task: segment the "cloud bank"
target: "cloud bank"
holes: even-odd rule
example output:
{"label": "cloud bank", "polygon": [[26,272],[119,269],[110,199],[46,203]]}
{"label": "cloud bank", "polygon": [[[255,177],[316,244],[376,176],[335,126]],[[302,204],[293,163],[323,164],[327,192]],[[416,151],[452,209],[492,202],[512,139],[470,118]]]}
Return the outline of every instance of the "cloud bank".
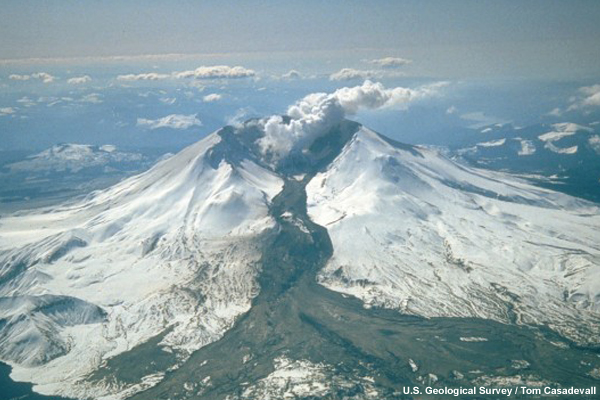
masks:
{"label": "cloud bank", "polygon": [[13,114],[17,111],[16,110],[14,107],[2,107],[4,108],[0,108],[0,116],[8,115]]}
{"label": "cloud bank", "polygon": [[116,79],[120,81],[156,81],[170,79],[186,79],[191,78],[200,80],[205,79],[236,79],[252,77],[256,75],[256,71],[239,66],[215,65],[217,66],[201,66],[193,70],[181,71],[177,71],[170,73],[159,73],[155,72],[132,74],[126,74],[118,75]]}
{"label": "cloud bank", "polygon": [[406,109],[410,103],[440,94],[440,89],[448,84],[444,82],[439,82],[414,89],[401,87],[385,88],[382,84],[367,80],[359,86],[341,88],[332,93],[314,93],[308,95],[288,108],[287,115],[292,119],[287,124],[281,116],[274,116],[260,121],[264,129],[265,135],[257,142],[263,154],[267,155],[277,162],[291,153],[301,151],[306,148],[318,137],[326,132],[328,128],[339,122],[348,115],[352,115],[363,109],[369,110],[382,109]]}
{"label": "cloud bank", "polygon": [[22,81],[26,81],[32,79],[36,79],[40,80],[44,83],[51,83],[55,80],[54,76],[48,73],[44,72],[38,72],[30,75],[25,75],[13,74],[9,75],[9,79],[14,80]]}
{"label": "cloud bank", "polygon": [[383,58],[370,60],[369,63],[377,66],[383,68],[398,68],[412,63],[412,60],[396,57],[385,57]]}
{"label": "cloud bank", "polygon": [[137,119],[137,126],[143,127],[152,130],[160,128],[166,128],[184,130],[189,128],[193,126],[201,126],[202,122],[198,119],[196,114],[185,115],[177,114],[172,114],[155,120],[140,118]]}
{"label": "cloud bank", "polygon": [[214,102],[218,101],[222,99],[222,95],[214,93],[210,94],[209,94],[203,97],[203,101],[206,102]]}
{"label": "cloud bank", "polygon": [[171,74],[151,73],[142,73],[138,74],[132,74],[118,75],[116,80],[123,81],[154,81],[167,79],[171,78]]}
{"label": "cloud bank", "polygon": [[343,81],[360,79],[361,80],[369,79],[377,76],[377,71],[364,70],[360,70],[349,68],[344,68],[330,75],[329,79],[333,81]]}
{"label": "cloud bank", "polygon": [[98,93],[90,93],[83,96],[79,100],[79,102],[85,103],[98,104],[103,103],[103,100],[101,99],[102,95]]}
{"label": "cloud bank", "polygon": [[392,78],[406,76],[403,72],[395,70],[361,70],[350,68],[344,68],[334,73],[329,76],[329,79],[333,81],[341,81],[358,80],[375,79]]}
{"label": "cloud bank", "polygon": [[194,70],[173,73],[176,78],[184,78],[207,79],[233,79],[251,77],[256,75],[255,70],[247,69],[241,66],[236,66],[232,67],[224,65],[218,65],[216,66],[203,66],[199,67]]}
{"label": "cloud bank", "polygon": [[580,88],[580,92],[585,96],[580,103],[584,106],[600,106],[600,83],[592,86]]}
{"label": "cloud bank", "polygon": [[281,76],[282,79],[289,80],[300,79],[302,76],[299,71],[293,69],[289,71]]}
{"label": "cloud bank", "polygon": [[74,77],[67,80],[67,83],[72,84],[81,84],[89,82],[92,80],[90,76],[86,75],[79,77]]}
{"label": "cloud bank", "polygon": [[591,86],[581,87],[578,91],[578,95],[573,97],[570,99],[571,105],[566,109],[569,111],[585,108],[594,107],[600,107],[600,84],[596,84]]}

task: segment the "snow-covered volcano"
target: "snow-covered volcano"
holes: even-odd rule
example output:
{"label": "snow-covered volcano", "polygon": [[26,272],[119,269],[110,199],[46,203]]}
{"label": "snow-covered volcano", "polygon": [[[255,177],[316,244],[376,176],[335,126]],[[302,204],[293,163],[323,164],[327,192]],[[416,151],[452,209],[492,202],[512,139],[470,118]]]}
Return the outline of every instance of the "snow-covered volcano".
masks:
{"label": "snow-covered volcano", "polygon": [[255,280],[259,265],[262,235],[275,225],[268,213],[269,200],[282,189],[283,180],[248,157],[237,157],[232,147],[222,148],[226,129],[214,134],[138,176],[128,179],[109,189],[91,194],[86,199],[60,207],[27,214],[6,216],[0,220],[0,293],[1,299],[0,358],[14,365],[13,379],[36,382],[40,392],[83,397],[124,390],[101,381],[93,388],[75,382],[96,369],[107,359],[163,334],[160,345],[165,351],[179,352],[182,356],[217,339],[233,322],[236,317],[250,308],[250,301],[259,289]]}
{"label": "snow-covered volcano", "polygon": [[[68,205],[2,217],[0,227],[0,359],[14,366],[13,379],[34,382],[39,392],[83,397],[125,398],[163,380],[166,371],[153,371],[138,382],[116,382],[98,373],[116,356],[151,346],[174,357],[169,370],[176,370],[194,351],[220,338],[252,304],[252,299],[270,282],[260,279],[266,240],[281,229],[281,219],[294,220],[297,209],[274,215],[273,200],[288,182],[305,184],[309,217],[329,231],[334,253],[315,279],[329,289],[358,297],[368,306],[380,306],[427,317],[474,317],[518,324],[543,324],[578,342],[599,344],[600,274],[600,211],[594,204],[536,187],[505,174],[486,172],[457,164],[431,149],[402,145],[348,120],[308,121],[298,116],[250,121],[238,127],[226,127],[137,176]],[[283,133],[294,138],[287,146],[274,146]],[[309,231],[299,218],[294,222],[304,233]]]}

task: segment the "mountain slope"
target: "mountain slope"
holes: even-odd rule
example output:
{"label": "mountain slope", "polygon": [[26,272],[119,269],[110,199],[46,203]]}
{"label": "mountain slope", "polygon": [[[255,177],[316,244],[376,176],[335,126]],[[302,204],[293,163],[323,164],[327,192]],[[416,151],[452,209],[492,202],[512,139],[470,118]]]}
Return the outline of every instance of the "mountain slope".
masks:
{"label": "mountain slope", "polygon": [[[15,379],[35,382],[38,392],[95,398],[98,394],[123,392],[127,386],[101,380],[94,383],[77,383],[82,377],[98,368],[104,361],[162,334],[159,348],[178,354],[173,361],[173,368],[192,351],[218,338],[239,314],[247,310],[258,289],[255,279],[259,266],[261,236],[274,225],[267,212],[269,200],[281,189],[282,180],[250,160],[231,161],[217,152],[223,139],[216,133],[141,174],[104,191],[93,193],[85,200],[55,209],[6,217],[0,220],[0,296],[3,306],[0,357],[16,366],[12,375]],[[60,316],[47,308],[61,309]]]}
{"label": "mountain slope", "polygon": [[368,129],[361,129],[327,170],[317,175],[307,186],[309,216],[328,230],[334,246],[334,255],[317,279],[328,288],[359,297],[368,304],[393,308],[406,313],[432,317],[446,316],[487,318],[507,323],[546,324],[567,336],[584,343],[598,343],[600,336],[598,313],[600,309],[600,243],[597,238],[600,222],[597,207],[590,203],[533,186],[504,174],[468,168],[454,163],[432,150],[414,147],[399,147]]}

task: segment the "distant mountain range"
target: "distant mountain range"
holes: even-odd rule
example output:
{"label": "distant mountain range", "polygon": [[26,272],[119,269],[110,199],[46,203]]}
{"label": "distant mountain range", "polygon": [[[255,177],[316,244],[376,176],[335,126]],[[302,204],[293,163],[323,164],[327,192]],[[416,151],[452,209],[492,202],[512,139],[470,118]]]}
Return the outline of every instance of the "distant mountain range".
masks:
{"label": "distant mountain range", "polygon": [[586,126],[566,122],[548,125],[540,124],[518,129],[510,124],[488,126],[473,134],[467,135],[456,145],[451,146],[453,153],[476,166],[522,174],[526,174],[540,184],[577,196],[600,202],[600,128],[598,124]]}
{"label": "distant mountain range", "polygon": [[10,204],[27,200],[31,203],[32,207],[70,198],[77,195],[86,194],[93,190],[111,185],[123,178],[146,169],[158,160],[171,155],[167,154],[163,156],[151,153],[124,151],[112,145],[104,145],[100,146],[70,143],[55,145],[41,152],[16,160],[5,162],[0,167],[0,200],[1,206],[10,207]]}

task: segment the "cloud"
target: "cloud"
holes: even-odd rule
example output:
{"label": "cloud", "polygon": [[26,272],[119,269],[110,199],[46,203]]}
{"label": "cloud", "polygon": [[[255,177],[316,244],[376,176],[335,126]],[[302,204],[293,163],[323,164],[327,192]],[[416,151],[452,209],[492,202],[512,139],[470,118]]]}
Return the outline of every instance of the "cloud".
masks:
{"label": "cloud", "polygon": [[585,96],[581,103],[584,106],[600,106],[600,83],[592,86],[580,88],[580,92]]}
{"label": "cloud", "polygon": [[42,81],[44,83],[52,83],[56,78],[52,75],[48,73],[44,72],[39,72],[29,75],[25,75],[13,74],[9,75],[9,79],[13,80],[26,81],[32,79],[38,79]]}
{"label": "cloud", "polygon": [[496,124],[502,125],[511,122],[485,113],[481,111],[476,112],[471,112],[460,115],[461,120],[462,119],[472,123],[467,127],[476,129]]}
{"label": "cloud", "polygon": [[203,97],[203,101],[206,102],[214,102],[218,101],[222,99],[222,95],[214,93],[210,94],[209,94]]}
{"label": "cloud", "polygon": [[26,96],[24,96],[17,100],[17,103],[19,103],[24,107],[32,107],[36,105],[36,102],[30,98]]}
{"label": "cloud", "polygon": [[43,72],[38,72],[40,73],[35,73],[31,75],[31,77],[37,79],[42,80],[43,83],[50,83],[54,81],[55,77],[47,73]]}
{"label": "cloud", "polygon": [[329,79],[333,81],[363,80],[370,79],[375,79],[392,78],[405,76],[404,72],[392,70],[361,70],[350,68],[344,68],[330,75]]}
{"label": "cloud", "polygon": [[546,114],[549,116],[560,117],[562,114],[562,110],[558,107],[555,108],[551,110],[551,111]]}
{"label": "cloud", "polygon": [[236,110],[235,114],[231,116],[225,117],[225,121],[227,125],[240,126],[242,125],[243,121],[247,120],[251,115],[257,114],[255,110],[249,107],[243,107]]}
{"label": "cloud", "polygon": [[11,107],[2,107],[4,108],[0,108],[0,116],[3,116],[13,114],[17,111],[15,108]]}
{"label": "cloud", "polygon": [[239,66],[216,65],[218,66],[201,66],[193,70],[181,71],[177,71],[170,73],[158,73],[154,72],[134,74],[125,74],[116,76],[118,81],[154,81],[170,79],[181,79],[192,78],[200,80],[203,79],[234,79],[252,77],[256,75],[256,71]]}
{"label": "cloud", "polygon": [[67,83],[72,84],[81,84],[89,82],[92,80],[90,76],[86,75],[79,77],[74,77],[67,80]]}
{"label": "cloud", "polygon": [[215,66],[202,66],[192,70],[173,73],[176,78],[214,79],[225,79],[223,78],[231,79],[251,77],[256,75],[255,71],[239,66],[232,67],[224,65],[219,65]]}
{"label": "cloud", "polygon": [[314,93],[308,95],[288,108],[287,114],[291,119],[287,124],[281,116],[274,116],[260,121],[266,134],[257,142],[263,153],[269,156],[276,162],[284,158],[289,154],[306,148],[330,127],[339,122],[348,115],[356,114],[360,109],[405,109],[412,102],[438,95],[442,87],[446,86],[447,82],[439,82],[414,89],[401,87],[386,88],[380,83],[375,83],[367,80],[360,86],[341,88],[332,93]]}
{"label": "cloud", "polygon": [[198,119],[196,114],[185,115],[177,114],[172,114],[155,120],[140,118],[137,119],[137,126],[144,127],[152,130],[160,128],[165,128],[178,129],[182,130],[187,129],[193,126],[201,126],[202,122]]}
{"label": "cloud", "polygon": [[159,101],[163,103],[163,104],[172,105],[178,100],[174,97],[171,98],[167,97],[162,97],[158,99],[160,100]]}
{"label": "cloud", "polygon": [[289,80],[300,79],[302,76],[297,70],[293,70],[293,69],[288,72],[282,75],[281,78],[284,79]]}
{"label": "cloud", "polygon": [[398,68],[412,63],[412,60],[403,58],[395,57],[385,57],[383,58],[370,60],[369,63],[376,65],[382,68]]}
{"label": "cloud", "polygon": [[590,136],[588,140],[589,144],[596,153],[600,155],[600,137],[599,135]]}
{"label": "cloud", "polygon": [[9,79],[13,80],[17,80],[24,81],[28,80],[32,77],[29,75],[23,75],[15,74],[11,74],[10,76],[9,74]]}
{"label": "cloud", "polygon": [[583,108],[596,107],[600,106],[600,84],[596,84],[591,86],[581,87],[578,91],[578,95],[574,96],[570,99],[571,105],[567,109],[567,111],[570,111]]}
{"label": "cloud", "polygon": [[377,71],[364,70],[360,70],[349,68],[344,68],[330,75],[329,79],[335,81],[340,81],[361,79],[362,80],[371,78],[377,76]]}
{"label": "cloud", "polygon": [[92,93],[85,95],[78,101],[86,103],[99,104],[103,102],[99,93]]}
{"label": "cloud", "polygon": [[151,73],[142,73],[138,74],[132,74],[118,75],[116,80],[123,81],[154,81],[168,79],[172,77],[171,74]]}

